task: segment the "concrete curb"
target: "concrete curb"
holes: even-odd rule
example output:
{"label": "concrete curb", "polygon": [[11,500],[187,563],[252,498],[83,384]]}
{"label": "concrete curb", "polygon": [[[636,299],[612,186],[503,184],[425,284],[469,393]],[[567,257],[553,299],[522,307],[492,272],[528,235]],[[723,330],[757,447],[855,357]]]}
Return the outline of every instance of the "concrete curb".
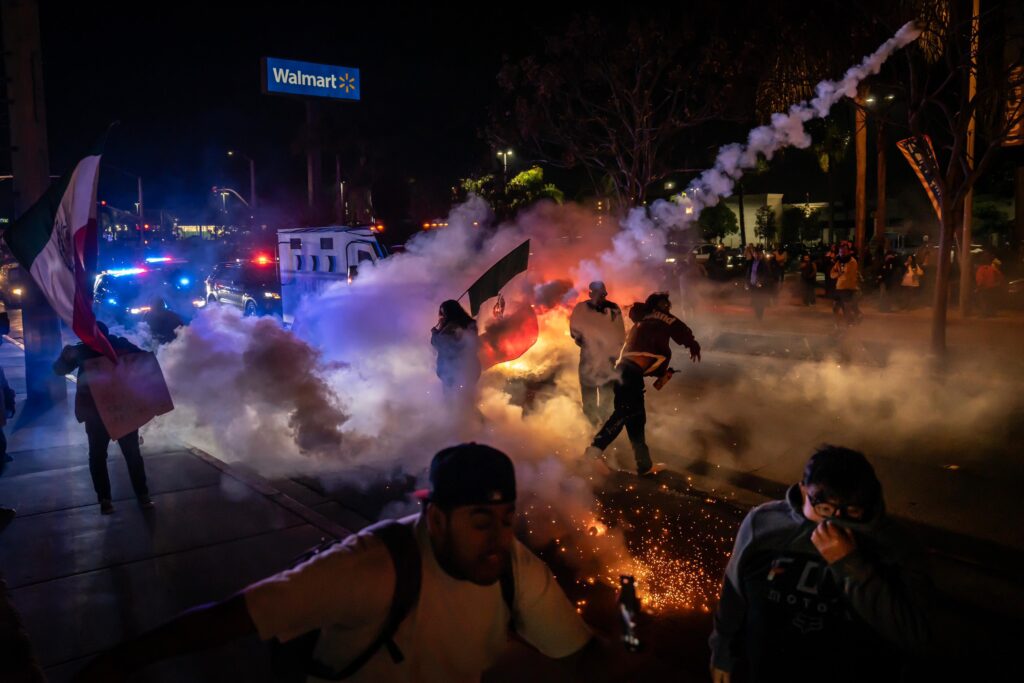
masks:
{"label": "concrete curb", "polygon": [[240,481],[271,501],[283,507],[334,539],[340,540],[352,535],[352,531],[334,522],[303,504],[278,490],[268,481],[252,471],[232,466],[199,448],[185,443],[186,450],[211,466],[233,478]]}

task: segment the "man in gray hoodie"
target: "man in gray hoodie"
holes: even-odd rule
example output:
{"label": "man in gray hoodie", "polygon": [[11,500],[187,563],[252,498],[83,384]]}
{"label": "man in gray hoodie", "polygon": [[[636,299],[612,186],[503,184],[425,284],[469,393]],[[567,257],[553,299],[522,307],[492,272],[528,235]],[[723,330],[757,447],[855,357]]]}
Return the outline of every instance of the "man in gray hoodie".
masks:
{"label": "man in gray hoodie", "polygon": [[785,499],[756,506],[742,522],[727,569],[710,639],[712,679],[716,683],[729,683],[733,671],[744,670],[748,681],[882,681],[899,679],[902,655],[922,649],[927,640],[931,585],[919,549],[885,513],[880,483],[863,453],[826,444],[810,457],[801,483],[790,487]]}

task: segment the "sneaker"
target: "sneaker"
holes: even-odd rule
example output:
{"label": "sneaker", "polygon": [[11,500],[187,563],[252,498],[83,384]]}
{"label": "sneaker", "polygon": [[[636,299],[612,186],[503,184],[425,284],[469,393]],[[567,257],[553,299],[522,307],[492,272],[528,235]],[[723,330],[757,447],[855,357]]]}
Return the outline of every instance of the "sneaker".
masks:
{"label": "sneaker", "polygon": [[16,511],[13,509],[0,507],[0,533],[13,521],[16,515]]}
{"label": "sneaker", "polygon": [[100,512],[105,515],[113,513],[114,507],[111,500],[107,499],[102,499],[104,500],[100,500]]}
{"label": "sneaker", "polygon": [[141,509],[146,510],[153,509],[155,506],[155,504],[151,497],[147,496],[138,497],[138,504]]}
{"label": "sneaker", "polygon": [[638,476],[645,477],[652,477],[663,471],[667,466],[663,463],[654,463],[644,469],[638,468]]}

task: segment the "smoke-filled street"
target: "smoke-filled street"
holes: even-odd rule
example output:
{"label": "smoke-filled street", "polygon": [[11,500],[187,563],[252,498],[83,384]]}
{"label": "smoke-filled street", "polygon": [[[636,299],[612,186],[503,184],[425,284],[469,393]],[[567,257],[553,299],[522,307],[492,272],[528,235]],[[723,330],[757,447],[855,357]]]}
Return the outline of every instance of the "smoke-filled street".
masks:
{"label": "smoke-filled street", "polygon": [[1018,3],[974,0],[838,3],[697,2],[680,5],[499,5],[471,14],[458,7],[262,3],[252,7],[114,4],[76,13],[46,0],[2,0],[0,162],[0,682],[216,681],[457,683],[530,681],[886,682],[1002,679],[1024,623],[1024,535],[1017,510],[1024,473],[1024,13]]}

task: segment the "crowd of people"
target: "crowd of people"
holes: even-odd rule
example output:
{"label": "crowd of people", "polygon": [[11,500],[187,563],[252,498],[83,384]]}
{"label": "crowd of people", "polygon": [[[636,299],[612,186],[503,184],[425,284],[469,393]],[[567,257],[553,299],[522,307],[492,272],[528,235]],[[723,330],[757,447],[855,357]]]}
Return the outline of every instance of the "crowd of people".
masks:
{"label": "crowd of people", "polygon": [[[742,287],[749,294],[750,306],[758,320],[763,319],[766,309],[786,293],[787,273],[793,273],[791,291],[805,307],[815,307],[821,297],[830,302],[838,325],[855,325],[862,319],[861,302],[867,295],[877,300],[877,310],[884,313],[908,311],[931,305],[937,275],[936,252],[926,241],[916,249],[895,250],[875,246],[859,255],[850,241],[810,248],[799,244],[792,255],[785,247],[767,248],[759,244],[747,244],[743,251],[732,254],[723,246],[709,254],[706,263],[699,263],[692,254],[676,260],[674,268],[678,289],[690,312],[694,311],[696,297],[702,280],[721,281],[742,274]],[[970,295],[972,313],[984,317],[994,316],[1008,301],[1008,282],[1001,259],[986,251],[972,258],[973,282]],[[949,287],[954,297],[959,287],[959,259],[953,259]]]}

